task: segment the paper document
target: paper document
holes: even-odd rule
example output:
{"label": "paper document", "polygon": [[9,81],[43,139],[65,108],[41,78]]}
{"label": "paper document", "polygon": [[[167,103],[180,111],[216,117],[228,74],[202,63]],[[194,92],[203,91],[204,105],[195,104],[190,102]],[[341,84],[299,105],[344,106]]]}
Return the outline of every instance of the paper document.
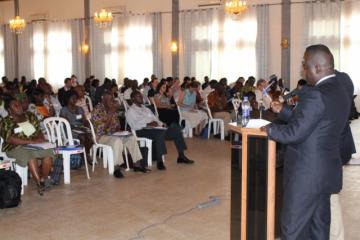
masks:
{"label": "paper document", "polygon": [[121,136],[119,137],[123,136],[127,136],[133,134],[131,132],[127,131],[123,131],[119,132],[116,132],[110,135],[115,136]]}
{"label": "paper document", "polygon": [[271,122],[268,121],[263,119],[250,119],[250,120],[246,126],[245,128],[257,129],[267,125],[271,123]]}
{"label": "paper document", "polygon": [[43,142],[45,143],[28,144],[24,146],[24,147],[32,149],[52,149],[56,147],[57,146],[53,143],[47,142]]}

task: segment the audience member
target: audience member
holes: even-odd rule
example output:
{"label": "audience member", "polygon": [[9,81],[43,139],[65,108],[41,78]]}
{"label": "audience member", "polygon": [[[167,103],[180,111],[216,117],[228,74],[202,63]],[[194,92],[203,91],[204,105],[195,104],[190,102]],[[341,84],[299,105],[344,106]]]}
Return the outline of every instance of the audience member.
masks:
{"label": "audience member", "polygon": [[159,115],[159,119],[163,122],[169,127],[175,126],[179,126],[179,114],[177,110],[176,105],[171,103],[171,98],[168,93],[168,88],[165,82],[161,82],[157,87],[157,93],[154,98],[155,104],[158,110]]}
{"label": "audience member", "polygon": [[122,137],[111,135],[117,132],[121,131],[120,123],[117,117],[117,111],[116,106],[114,103],[114,97],[109,93],[104,93],[102,99],[101,103],[96,106],[92,114],[92,120],[98,139],[99,143],[111,146],[113,150],[113,154],[115,166],[115,168],[120,169],[120,165],[124,163],[123,154],[123,148],[126,147],[134,163],[134,170],[137,171],[147,172],[148,171],[142,161],[142,157],[137,141],[136,137],[131,135]]}
{"label": "audience member", "polygon": [[31,112],[24,112],[20,102],[13,98],[9,98],[5,100],[5,107],[9,114],[9,115],[0,122],[0,135],[4,140],[2,151],[6,152],[9,157],[16,159],[16,163],[22,167],[28,166],[33,178],[37,185],[38,194],[43,195],[44,190],[52,185],[49,176],[50,171],[52,167],[53,149],[41,150],[35,150],[23,147],[27,144],[41,143],[46,141],[40,129],[40,124],[36,117]]}
{"label": "audience member", "polygon": [[200,134],[202,130],[205,126],[207,123],[208,119],[208,115],[204,111],[200,110],[196,102],[197,93],[196,90],[198,88],[198,84],[195,82],[193,82],[188,85],[187,89],[180,94],[177,105],[178,104],[179,105],[182,117],[189,123],[189,128],[196,128],[196,129],[195,133]]}
{"label": "audience member", "polygon": [[256,96],[256,100],[258,104],[258,106],[262,105],[264,108],[266,110],[270,108],[270,103],[271,105],[272,100],[268,93],[266,89],[267,85],[267,84],[266,80],[262,79],[257,80],[256,89],[254,92]]}
{"label": "audience member", "polygon": [[93,143],[91,134],[87,128],[88,124],[87,119],[84,112],[82,108],[76,105],[78,98],[76,93],[73,89],[67,92],[65,106],[61,109],[60,116],[68,120],[71,126],[74,138],[79,139],[81,144],[85,147],[88,156]]}
{"label": "audience member", "polygon": [[227,101],[223,84],[218,83],[215,89],[215,90],[208,95],[208,104],[213,118],[218,118],[223,120],[224,124],[225,136],[228,136],[229,130],[228,123],[232,122],[231,121],[231,116],[230,111],[227,104]]}
{"label": "audience member", "polygon": [[74,91],[75,91],[77,95],[77,99],[76,106],[81,107],[83,111],[85,116],[86,116],[86,119],[90,119],[91,117],[91,113],[88,105],[86,101],[85,94],[85,90],[84,86],[80,85],[76,85],[78,86],[74,87]]}
{"label": "audience member", "polygon": [[63,108],[66,104],[66,94],[70,89],[71,91],[72,85],[71,80],[70,78],[66,78],[64,81],[65,86],[59,89],[58,92],[58,99],[62,107],[63,105]]}
{"label": "audience member", "polygon": [[103,85],[99,87],[96,89],[94,103],[93,101],[94,106],[98,104],[101,100],[101,96],[102,96],[104,92],[109,91],[112,85],[112,83],[110,79],[106,78],[105,79]]}
{"label": "audience member", "polygon": [[178,152],[178,156],[177,163],[191,164],[195,162],[186,157],[184,153],[187,147],[183,138],[182,132],[179,127],[163,128],[158,128],[163,126],[163,123],[153,114],[151,110],[144,106],[143,101],[143,95],[138,91],[136,91],[131,94],[131,97],[133,104],[126,113],[126,119],[132,130],[136,131],[137,136],[152,139],[155,152],[155,159],[157,162],[157,168],[160,170],[164,170],[166,169],[162,160],[162,156],[166,154],[166,150],[165,139],[170,139],[174,141]]}

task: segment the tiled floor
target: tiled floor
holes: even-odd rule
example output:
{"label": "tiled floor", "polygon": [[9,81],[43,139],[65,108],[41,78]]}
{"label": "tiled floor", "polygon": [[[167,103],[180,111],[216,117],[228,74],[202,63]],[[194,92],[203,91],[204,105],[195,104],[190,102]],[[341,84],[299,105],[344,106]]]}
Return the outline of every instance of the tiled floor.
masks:
{"label": "tiled floor", "polygon": [[[175,149],[172,143],[168,144],[169,153],[166,158],[167,171],[160,172],[155,169],[149,174],[133,173],[125,173],[126,177],[120,180],[108,175],[106,171],[98,166],[90,181],[86,180],[84,170],[72,172],[72,183],[66,186],[62,184],[48,192],[42,197],[38,196],[33,186],[27,186],[21,207],[13,209],[0,210],[0,240],[15,239],[55,239],[105,239],[128,240],[132,239],[167,240],[229,240],[229,222],[230,206],[229,202],[230,178],[230,144],[216,139],[204,140],[194,138],[186,140],[189,146],[187,155],[197,161],[193,166],[179,165],[175,162],[176,158]],[[360,230],[358,223],[360,219],[360,166],[345,167],[344,180],[344,189],[341,196],[343,208],[347,240],[359,240]],[[220,203],[210,208],[199,209],[194,207],[199,203],[208,201],[209,196],[220,196]],[[360,150],[360,120],[353,123],[352,127]]]}

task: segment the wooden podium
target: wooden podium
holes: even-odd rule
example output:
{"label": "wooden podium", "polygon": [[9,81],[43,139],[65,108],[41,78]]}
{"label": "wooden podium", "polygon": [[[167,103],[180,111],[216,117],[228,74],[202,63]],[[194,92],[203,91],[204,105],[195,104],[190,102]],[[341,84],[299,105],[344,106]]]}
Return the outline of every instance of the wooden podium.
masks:
{"label": "wooden podium", "polygon": [[[241,149],[241,155],[239,152],[239,162],[238,166],[239,176],[234,181],[232,173],[232,214],[240,214],[240,217],[234,223],[232,218],[232,228],[240,223],[240,226],[237,230],[239,234],[233,234],[233,229],[231,229],[231,240],[239,240],[258,239],[275,240],[275,207],[276,169],[276,142],[267,139],[267,133],[263,132],[258,129],[243,128],[235,123],[229,123],[231,131],[240,135],[242,140],[239,149]],[[252,225],[261,225],[262,226],[249,226],[249,204],[255,205],[253,202],[258,201],[259,195],[255,197],[249,203],[249,194],[260,190],[250,189],[254,185],[249,184],[248,170],[250,169],[249,164],[253,164],[248,160],[249,146],[249,137],[254,138],[262,138],[262,142],[267,141],[267,160],[263,161],[266,166],[262,170],[260,178],[264,178],[263,182],[265,182],[262,187],[265,193],[260,193],[263,198],[263,204],[264,206],[261,212],[261,223],[259,224],[255,221],[252,221]],[[255,229],[253,232],[263,232],[263,234],[254,233],[251,237],[248,232],[250,228]],[[233,211],[233,209],[237,208],[237,204],[240,204],[239,211]],[[239,194],[233,192],[239,191]],[[253,214],[259,215],[258,212]],[[256,178],[259,178],[258,173]],[[255,210],[251,212],[257,212]],[[241,191],[238,190],[240,187]]]}

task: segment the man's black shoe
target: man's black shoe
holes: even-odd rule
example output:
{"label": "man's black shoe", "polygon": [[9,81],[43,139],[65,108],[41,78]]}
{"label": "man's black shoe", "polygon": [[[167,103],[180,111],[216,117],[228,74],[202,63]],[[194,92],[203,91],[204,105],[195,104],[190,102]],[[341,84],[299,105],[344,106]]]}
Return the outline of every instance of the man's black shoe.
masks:
{"label": "man's black shoe", "polygon": [[161,161],[157,163],[157,169],[160,170],[166,170],[166,168],[163,162]]}
{"label": "man's black shoe", "polygon": [[194,163],[194,161],[189,159],[185,157],[186,158],[179,158],[177,159],[177,163],[192,164]]}
{"label": "man's black shoe", "polygon": [[123,178],[124,177],[122,173],[119,165],[115,166],[114,174],[113,172],[114,177],[119,178]]}
{"label": "man's black shoe", "polygon": [[146,173],[151,171],[151,170],[146,168],[143,166],[134,166],[133,168],[134,172],[141,172]]}

